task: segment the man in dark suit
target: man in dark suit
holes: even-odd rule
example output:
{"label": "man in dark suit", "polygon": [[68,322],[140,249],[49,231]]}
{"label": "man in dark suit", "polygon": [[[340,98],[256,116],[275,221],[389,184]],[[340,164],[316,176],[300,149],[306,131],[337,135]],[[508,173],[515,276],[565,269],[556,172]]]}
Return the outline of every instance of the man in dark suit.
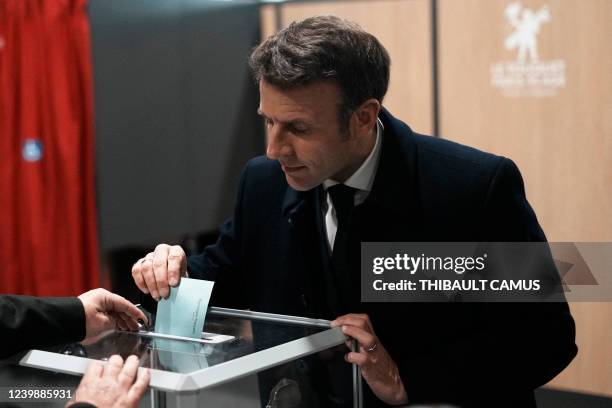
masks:
{"label": "man in dark suit", "polygon": [[533,390],[556,376],[576,355],[574,323],[566,303],[533,304],[419,303],[360,303],[360,241],[474,241],[545,241],[544,235],[526,198],[521,175],[512,161],[451,142],[416,134],[381,106],[389,81],[389,57],[378,41],[355,24],[333,17],[315,17],[293,24],[265,41],[253,52],[250,62],[260,89],[260,113],[266,122],[268,138],[267,156],[251,160],[242,173],[233,218],[222,226],[219,242],[187,260],[181,247],[162,244],[135,264],[131,272],[139,288],[157,299],[168,296],[169,288],[178,284],[182,275],[216,281],[212,304],[263,311],[334,319],[333,324],[360,343],[359,351],[346,354],[346,361],[359,365],[371,393],[371,405],[429,402],[453,403],[462,406],[535,407]]}

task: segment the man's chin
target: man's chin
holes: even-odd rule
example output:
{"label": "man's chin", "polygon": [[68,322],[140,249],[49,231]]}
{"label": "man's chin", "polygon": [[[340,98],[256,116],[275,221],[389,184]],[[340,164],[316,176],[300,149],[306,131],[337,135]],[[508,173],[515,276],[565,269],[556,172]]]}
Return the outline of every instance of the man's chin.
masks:
{"label": "man's chin", "polygon": [[315,187],[316,187],[317,183],[313,185],[312,180],[310,183],[306,180],[298,178],[285,174],[286,180],[290,187],[295,190],[298,191],[306,191],[310,190]]}

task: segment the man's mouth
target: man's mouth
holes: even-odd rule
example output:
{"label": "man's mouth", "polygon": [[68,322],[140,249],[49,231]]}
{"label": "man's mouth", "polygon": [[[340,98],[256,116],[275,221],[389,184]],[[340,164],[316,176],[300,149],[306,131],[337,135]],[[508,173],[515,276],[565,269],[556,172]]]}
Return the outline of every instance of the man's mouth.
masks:
{"label": "man's mouth", "polygon": [[297,172],[298,171],[305,168],[305,166],[300,165],[288,166],[282,163],[281,162],[281,167],[284,172],[289,173]]}

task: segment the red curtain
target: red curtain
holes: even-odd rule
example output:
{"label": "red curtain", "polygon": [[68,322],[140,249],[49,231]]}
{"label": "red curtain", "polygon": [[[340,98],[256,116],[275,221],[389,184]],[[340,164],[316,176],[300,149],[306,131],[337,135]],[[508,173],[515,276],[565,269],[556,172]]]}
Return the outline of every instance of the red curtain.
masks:
{"label": "red curtain", "polygon": [[89,25],[85,0],[0,0],[0,292],[40,295],[74,295],[99,285],[99,271],[94,188],[93,105]]}

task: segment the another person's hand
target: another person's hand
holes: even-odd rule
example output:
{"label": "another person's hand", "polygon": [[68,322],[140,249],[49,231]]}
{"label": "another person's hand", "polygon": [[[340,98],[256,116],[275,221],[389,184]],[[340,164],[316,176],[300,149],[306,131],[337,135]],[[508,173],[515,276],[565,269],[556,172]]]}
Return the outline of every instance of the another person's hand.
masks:
{"label": "another person's hand", "polygon": [[359,344],[358,352],[352,351],[345,355],[345,361],[360,366],[363,377],[377,397],[386,403],[393,405],[406,404],[408,400],[404,386],[399,375],[399,371],[397,366],[378,339],[367,314],[348,314],[339,317],[330,323],[332,327],[341,327],[344,334],[356,340]]}
{"label": "another person's hand", "polygon": [[170,292],[170,286],[175,287],[180,283],[181,277],[185,277],[187,268],[186,254],[179,245],[172,246],[165,244],[158,244],[154,251],[148,254],[143,258],[139,259],[132,267],[132,275],[136,284],[140,290],[146,294],[150,294],[156,300],[169,297]]}
{"label": "another person's hand", "polygon": [[143,322],[147,322],[147,318],[141,310],[124,298],[118,295],[101,288],[82,293],[79,297],[84,307],[86,322],[86,339],[95,336],[105,331],[114,329],[135,331],[139,329],[137,321],[140,318]]}
{"label": "another person's hand", "polygon": [[123,359],[118,355],[113,355],[105,365],[97,361],[90,364],[77,389],[72,400],[68,403],[67,408],[77,403],[88,403],[93,405],[97,408],[134,408],[138,407],[139,402],[147,388],[150,380],[149,370],[144,368],[139,370],[139,359],[133,355],[127,358],[124,365]]}

